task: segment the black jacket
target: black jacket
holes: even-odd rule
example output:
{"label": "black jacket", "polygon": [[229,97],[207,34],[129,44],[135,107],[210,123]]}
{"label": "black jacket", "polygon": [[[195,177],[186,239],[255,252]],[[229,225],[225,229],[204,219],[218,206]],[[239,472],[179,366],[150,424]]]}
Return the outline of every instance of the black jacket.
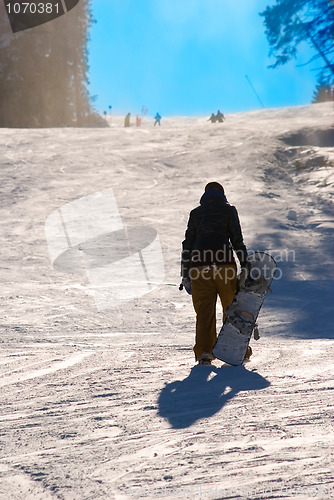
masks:
{"label": "black jacket", "polygon": [[209,190],[205,192],[200,201],[200,206],[191,211],[189,217],[188,226],[185,235],[185,239],[182,244],[182,252],[181,273],[182,277],[188,277],[190,268],[206,265],[219,264],[234,264],[233,250],[235,251],[242,267],[246,265],[247,254],[247,250],[243,241],[243,237],[238,214],[236,208],[228,203],[223,192],[216,190]]}

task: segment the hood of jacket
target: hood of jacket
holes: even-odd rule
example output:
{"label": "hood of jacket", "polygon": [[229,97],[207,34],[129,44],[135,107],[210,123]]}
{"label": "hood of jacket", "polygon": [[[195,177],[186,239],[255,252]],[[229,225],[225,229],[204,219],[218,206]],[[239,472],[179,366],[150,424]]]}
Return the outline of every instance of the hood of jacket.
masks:
{"label": "hood of jacket", "polygon": [[208,189],[202,196],[200,200],[200,204],[203,205],[216,201],[227,203],[228,203],[227,199],[224,193],[221,191],[213,189]]}

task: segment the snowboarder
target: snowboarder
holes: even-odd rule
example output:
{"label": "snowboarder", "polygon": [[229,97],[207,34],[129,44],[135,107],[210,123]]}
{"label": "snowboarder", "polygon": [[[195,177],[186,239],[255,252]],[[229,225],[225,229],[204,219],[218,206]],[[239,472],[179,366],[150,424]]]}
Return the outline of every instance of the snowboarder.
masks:
{"label": "snowboarder", "polygon": [[131,114],[129,113],[125,116],[124,123],[124,127],[130,127],[130,120]]}
{"label": "snowboarder", "polygon": [[242,270],[247,268],[247,250],[244,242],[238,214],[236,208],[228,203],[225,195],[223,186],[217,182],[210,182],[206,185],[204,193],[200,200],[200,206],[191,211],[182,247],[181,269],[182,285],[192,296],[193,305],[196,313],[196,339],[194,348],[195,358],[200,364],[210,364],[213,358],[212,349],[217,338],[216,325],[216,307],[217,295],[219,295],[224,312],[227,307],[231,305],[237,289],[237,267],[233,254],[234,250],[240,262]]}
{"label": "snowboarder", "polygon": [[161,126],[160,120],[161,122],[161,117],[159,113],[157,113],[155,117],[155,121],[154,126],[156,126],[156,124],[160,124],[158,125]]}

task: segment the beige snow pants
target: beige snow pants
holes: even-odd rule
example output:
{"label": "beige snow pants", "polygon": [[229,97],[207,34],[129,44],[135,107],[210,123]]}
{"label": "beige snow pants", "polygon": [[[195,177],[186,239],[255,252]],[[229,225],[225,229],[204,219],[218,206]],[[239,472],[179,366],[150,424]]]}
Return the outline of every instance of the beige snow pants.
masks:
{"label": "beige snow pants", "polygon": [[[192,298],[193,304],[196,314],[196,336],[194,350],[196,360],[200,359],[201,355],[204,353],[211,355],[217,337],[216,326],[216,307],[217,297],[219,295],[223,309],[223,313],[232,302],[237,289],[237,270],[236,265],[232,264],[205,266],[190,269],[190,275],[192,286]],[[223,322],[225,318],[223,314]]]}

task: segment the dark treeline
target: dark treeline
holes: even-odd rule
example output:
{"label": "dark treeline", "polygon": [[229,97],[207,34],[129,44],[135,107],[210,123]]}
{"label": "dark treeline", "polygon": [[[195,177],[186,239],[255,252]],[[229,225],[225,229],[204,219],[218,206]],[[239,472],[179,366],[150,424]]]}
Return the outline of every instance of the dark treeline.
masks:
{"label": "dark treeline", "polygon": [[31,29],[14,34],[11,33],[6,15],[0,17],[0,127],[51,127],[74,126],[94,126],[103,125],[104,121],[92,110],[87,87],[88,79],[87,75],[88,69],[87,39],[89,27],[92,21],[88,0],[81,0],[77,6],[66,14],[55,20]]}

